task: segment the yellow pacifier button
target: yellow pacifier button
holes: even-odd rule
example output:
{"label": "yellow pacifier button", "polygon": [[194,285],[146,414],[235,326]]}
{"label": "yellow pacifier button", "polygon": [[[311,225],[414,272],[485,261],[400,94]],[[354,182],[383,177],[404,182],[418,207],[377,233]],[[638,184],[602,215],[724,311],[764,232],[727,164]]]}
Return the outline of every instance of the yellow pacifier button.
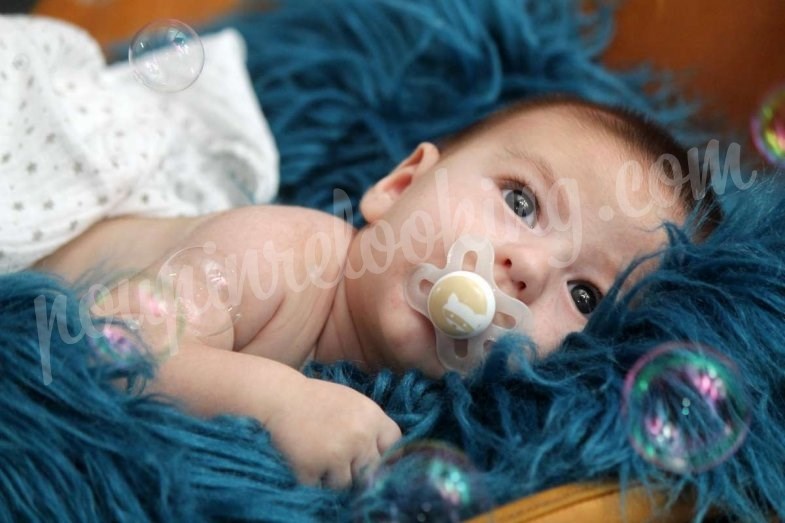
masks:
{"label": "yellow pacifier button", "polygon": [[436,328],[451,337],[458,339],[465,339],[473,337],[483,332],[492,322],[495,312],[495,300],[491,286],[486,280],[474,273],[466,271],[456,271],[445,275],[439,278],[430,291],[427,301],[427,308],[429,317]]}

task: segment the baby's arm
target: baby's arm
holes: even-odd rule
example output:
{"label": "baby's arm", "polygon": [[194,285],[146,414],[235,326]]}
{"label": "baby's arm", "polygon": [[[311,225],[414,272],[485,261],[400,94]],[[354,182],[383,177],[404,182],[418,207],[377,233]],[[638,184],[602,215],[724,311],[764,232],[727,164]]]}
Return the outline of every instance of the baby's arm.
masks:
{"label": "baby's arm", "polygon": [[295,470],[300,481],[312,484],[322,482],[327,486],[338,488],[348,485],[365,467],[373,464],[400,436],[400,429],[373,401],[345,386],[306,377],[295,369],[267,358],[213,348],[192,340],[186,340],[175,355],[163,363],[151,388],[183,400],[186,408],[200,415],[209,416],[225,412],[254,417],[260,421],[270,433],[274,444],[287,458]]}
{"label": "baby's arm", "polygon": [[[226,412],[255,417],[270,431],[274,444],[289,460],[301,480],[310,483],[321,481],[332,487],[346,486],[364,466],[371,464],[401,436],[398,427],[372,400],[344,386],[306,377],[297,371],[320,333],[335,291],[318,287],[293,292],[282,278],[276,283],[267,259],[258,255],[268,241],[278,253],[293,250],[296,271],[308,271],[297,245],[320,230],[334,236],[332,217],[310,210],[270,207],[243,208],[195,220],[157,220],[128,218],[97,225],[87,236],[41,263],[41,267],[63,274],[78,274],[91,257],[101,259],[118,272],[140,273],[129,281],[130,296],[139,296],[140,288],[175,251],[211,242],[226,256],[234,255],[249,267],[239,271],[269,292],[263,297],[256,296],[251,282],[245,282],[239,306],[240,320],[224,335],[201,339],[187,329],[174,348],[167,337],[156,337],[156,327],[144,322],[144,300],[130,301],[124,311],[119,298],[123,289],[116,287],[96,308],[97,315],[124,315],[139,318],[143,335],[159,352],[169,352],[150,387],[179,399],[188,410],[206,417]],[[128,238],[146,238],[128,251]],[[140,270],[139,263],[148,264],[148,270]],[[332,274],[324,274],[324,280],[333,280]],[[295,277],[301,283],[303,274],[296,273]]]}
{"label": "baby's arm", "polygon": [[[344,223],[322,213],[292,208],[265,207],[240,209],[214,217],[194,228],[184,241],[188,246],[214,242],[218,250],[229,256],[235,255],[244,278],[259,278],[262,289],[273,290],[257,297],[250,282],[245,282],[238,310],[242,316],[235,327],[234,351],[206,346],[186,337],[187,346],[162,366],[158,381],[162,391],[186,400],[190,408],[206,415],[227,411],[257,417],[270,432],[274,443],[290,461],[302,481],[312,483],[321,481],[332,487],[345,487],[367,466],[373,464],[400,436],[399,428],[373,401],[345,386],[306,377],[286,362],[299,367],[316,342],[329,313],[336,289],[318,285],[294,289],[291,285],[305,281],[312,262],[303,245],[320,233],[334,243],[332,249],[324,249],[331,258],[320,281],[335,281],[340,275],[351,232]],[[292,259],[282,258],[294,281],[289,282],[270,265],[277,262],[258,255],[267,245],[279,253],[292,253]],[[214,345],[219,347],[223,340],[213,339]],[[258,264],[255,271],[243,266]]]}

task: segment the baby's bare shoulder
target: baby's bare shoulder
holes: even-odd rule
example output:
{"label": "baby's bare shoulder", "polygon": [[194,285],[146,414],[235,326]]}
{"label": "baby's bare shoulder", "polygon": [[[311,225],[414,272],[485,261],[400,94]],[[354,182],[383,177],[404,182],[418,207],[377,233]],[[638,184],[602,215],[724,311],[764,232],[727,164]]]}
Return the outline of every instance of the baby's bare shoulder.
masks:
{"label": "baby's bare shoulder", "polygon": [[320,233],[332,234],[336,240],[343,240],[347,236],[351,237],[353,228],[344,221],[329,214],[321,211],[301,207],[277,205],[265,205],[238,208],[227,212],[218,220],[221,226],[226,228],[227,232],[235,229],[239,229],[246,232],[252,230],[268,237],[283,236],[291,240],[309,236]]}
{"label": "baby's bare shoulder", "polygon": [[201,223],[194,232],[200,237],[216,238],[235,253],[241,256],[243,251],[254,251],[259,253],[283,255],[287,252],[297,260],[314,256],[321,257],[328,255],[342,263],[354,233],[354,228],[346,222],[327,213],[316,210],[291,206],[266,205],[239,208],[223,213]]}
{"label": "baby's bare shoulder", "polygon": [[235,209],[202,222],[192,233],[190,242],[212,240],[222,252],[236,260],[237,272],[243,287],[243,299],[239,306],[240,320],[235,326],[235,350],[267,357],[298,368],[313,348],[332,307],[336,290],[340,281],[354,230],[351,225],[326,213],[300,207],[268,205]]}
{"label": "baby's bare shoulder", "polygon": [[184,218],[152,218],[127,216],[100,221],[44,259],[38,261],[32,268],[58,274],[70,281],[76,280],[92,270],[97,270],[104,274],[111,275],[120,274],[124,275],[133,274],[143,269],[165,254],[180,240],[203,220],[208,218],[204,216]]}

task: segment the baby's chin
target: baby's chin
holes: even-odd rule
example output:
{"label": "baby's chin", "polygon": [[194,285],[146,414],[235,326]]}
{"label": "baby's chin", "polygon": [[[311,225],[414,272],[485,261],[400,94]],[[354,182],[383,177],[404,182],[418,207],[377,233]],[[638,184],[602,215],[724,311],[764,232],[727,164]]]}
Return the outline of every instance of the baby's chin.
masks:
{"label": "baby's chin", "polygon": [[386,318],[393,321],[382,321],[382,333],[385,345],[384,362],[396,372],[401,373],[414,369],[418,369],[428,376],[434,378],[442,376],[446,370],[439,361],[436,354],[436,342],[434,328],[430,321],[413,309],[409,308],[408,310],[399,310],[394,318]]}

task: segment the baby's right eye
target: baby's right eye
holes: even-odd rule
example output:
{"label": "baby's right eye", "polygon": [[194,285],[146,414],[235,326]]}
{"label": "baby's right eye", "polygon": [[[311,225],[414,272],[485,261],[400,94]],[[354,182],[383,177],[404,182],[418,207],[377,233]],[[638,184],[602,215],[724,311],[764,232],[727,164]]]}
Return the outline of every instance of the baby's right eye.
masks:
{"label": "baby's right eye", "polygon": [[582,282],[570,284],[570,295],[574,302],[576,307],[580,313],[586,316],[590,315],[595,309],[602,298],[602,294],[593,285]]}
{"label": "baby's right eye", "polygon": [[536,196],[529,189],[522,187],[502,189],[502,195],[506,203],[514,213],[525,221],[530,228],[534,228],[537,221],[537,203]]}

